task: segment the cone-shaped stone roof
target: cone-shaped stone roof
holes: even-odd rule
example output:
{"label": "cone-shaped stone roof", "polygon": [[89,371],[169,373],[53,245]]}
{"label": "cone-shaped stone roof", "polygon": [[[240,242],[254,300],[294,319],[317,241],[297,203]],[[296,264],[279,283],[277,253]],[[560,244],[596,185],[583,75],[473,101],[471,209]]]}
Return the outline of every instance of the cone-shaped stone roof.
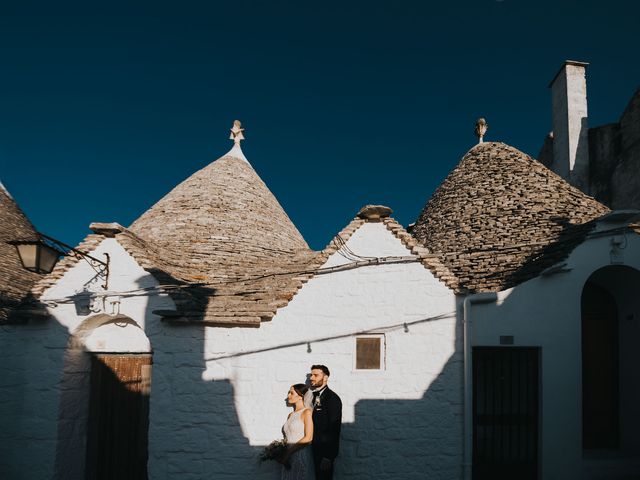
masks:
{"label": "cone-shaped stone roof", "polygon": [[[142,238],[157,245],[168,249],[174,263],[181,266],[187,276],[191,273],[210,275],[244,275],[248,267],[266,266],[274,257],[290,255],[300,250],[309,249],[305,241],[274,196],[244,157],[237,145],[230,152],[189,177],[154,205],[131,225],[130,230]],[[203,265],[209,266],[211,270],[202,269]],[[207,261],[203,264],[203,255]]]}
{"label": "cone-shaped stone roof", "polygon": [[308,263],[315,255],[276,199],[243,155],[237,144],[230,152],[191,176],[176,187],[133,223],[130,228],[131,232],[152,246],[172,276],[183,281],[205,283],[207,287],[199,298],[208,305],[192,306],[187,316],[215,323],[253,323],[272,317],[284,298],[289,300],[298,288],[290,288],[295,272],[306,269]]}
{"label": "cone-shaped stone roof", "polygon": [[0,323],[7,320],[10,309],[17,306],[38,279],[39,275],[23,268],[15,247],[6,242],[14,240],[34,240],[38,237],[33,226],[5,188],[0,183],[0,312]]}
{"label": "cone-shaped stone roof", "polygon": [[581,242],[593,226],[588,222],[607,213],[609,209],[572,186],[531,157],[512,147],[501,143],[490,142],[477,145],[468,152],[435,192],[421,213],[411,233],[432,252],[440,254],[443,262],[457,278],[457,289],[475,291],[498,291],[518,284],[539,275],[544,269],[562,260]]}

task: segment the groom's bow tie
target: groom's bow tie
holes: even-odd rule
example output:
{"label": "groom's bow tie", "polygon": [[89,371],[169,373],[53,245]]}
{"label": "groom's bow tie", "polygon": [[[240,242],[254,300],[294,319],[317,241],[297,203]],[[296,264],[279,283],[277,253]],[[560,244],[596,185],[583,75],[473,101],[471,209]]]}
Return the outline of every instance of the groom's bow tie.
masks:
{"label": "groom's bow tie", "polygon": [[314,407],[315,407],[319,406],[320,402],[320,397],[323,392],[326,388],[323,388],[313,391],[313,403]]}

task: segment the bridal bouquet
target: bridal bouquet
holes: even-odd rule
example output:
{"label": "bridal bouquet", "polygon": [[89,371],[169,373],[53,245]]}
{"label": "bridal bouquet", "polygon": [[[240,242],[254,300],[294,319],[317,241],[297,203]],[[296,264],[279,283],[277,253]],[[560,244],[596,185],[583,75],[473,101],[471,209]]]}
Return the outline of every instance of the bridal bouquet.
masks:
{"label": "bridal bouquet", "polygon": [[286,452],[287,448],[287,443],[283,440],[275,440],[265,447],[259,458],[261,461],[272,460],[278,461],[283,457]]}

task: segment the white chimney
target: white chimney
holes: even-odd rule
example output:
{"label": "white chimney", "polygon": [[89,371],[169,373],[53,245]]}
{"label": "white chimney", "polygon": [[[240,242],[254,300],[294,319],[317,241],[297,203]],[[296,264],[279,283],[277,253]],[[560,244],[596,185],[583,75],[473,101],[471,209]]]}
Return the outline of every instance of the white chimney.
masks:
{"label": "white chimney", "polygon": [[553,158],[552,170],[584,192],[589,194],[589,164],[586,80],[585,73],[588,63],[567,60],[551,82],[549,86],[552,91]]}

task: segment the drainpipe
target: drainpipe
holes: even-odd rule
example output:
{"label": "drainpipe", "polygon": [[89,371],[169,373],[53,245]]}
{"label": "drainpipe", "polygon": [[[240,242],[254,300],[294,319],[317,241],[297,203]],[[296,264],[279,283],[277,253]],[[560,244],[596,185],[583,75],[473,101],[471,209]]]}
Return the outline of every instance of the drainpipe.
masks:
{"label": "drainpipe", "polygon": [[464,300],[463,305],[464,369],[464,456],[463,460],[464,480],[471,480],[472,474],[473,419],[472,398],[472,363],[471,344],[472,340],[471,307],[472,304],[492,303],[497,301],[497,294],[493,292],[468,295]]}

